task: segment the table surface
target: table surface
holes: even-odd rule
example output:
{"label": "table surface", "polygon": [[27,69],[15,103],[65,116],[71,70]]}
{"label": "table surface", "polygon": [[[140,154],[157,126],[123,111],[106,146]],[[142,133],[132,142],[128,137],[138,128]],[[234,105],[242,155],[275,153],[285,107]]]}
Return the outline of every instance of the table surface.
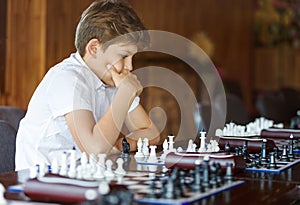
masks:
{"label": "table surface", "polygon": [[[234,177],[237,180],[244,180],[245,183],[237,187],[217,194],[202,200],[196,204],[208,205],[213,204],[220,204],[224,205],[228,204],[232,205],[239,204],[247,205],[268,204],[283,204],[287,205],[289,204],[293,205],[300,204],[300,164],[298,164],[278,174],[245,172],[236,173]],[[11,172],[0,174],[0,182],[7,188],[11,185],[19,184],[26,181],[29,175],[29,169],[17,172]],[[11,193],[6,190],[5,197],[10,202],[21,202],[25,203],[31,201],[22,193]],[[133,171],[137,170],[137,165],[132,154],[126,165],[126,169]],[[118,156],[111,156],[111,160],[115,160]]]}

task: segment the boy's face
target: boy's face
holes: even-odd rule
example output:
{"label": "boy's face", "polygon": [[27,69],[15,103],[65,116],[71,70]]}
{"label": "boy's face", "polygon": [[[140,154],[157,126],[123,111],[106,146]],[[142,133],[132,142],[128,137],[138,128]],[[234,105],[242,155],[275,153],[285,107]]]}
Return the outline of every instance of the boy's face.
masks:
{"label": "boy's face", "polygon": [[101,60],[105,67],[105,71],[103,72],[101,80],[102,80],[107,84],[111,86],[114,86],[114,81],[113,83],[112,77],[108,69],[112,69],[112,65],[113,66],[116,72],[121,73],[125,71],[131,71],[133,70],[132,61],[134,55],[137,51],[137,47],[135,45],[129,44],[119,43],[121,44],[114,44],[109,46],[102,54],[99,58]]}

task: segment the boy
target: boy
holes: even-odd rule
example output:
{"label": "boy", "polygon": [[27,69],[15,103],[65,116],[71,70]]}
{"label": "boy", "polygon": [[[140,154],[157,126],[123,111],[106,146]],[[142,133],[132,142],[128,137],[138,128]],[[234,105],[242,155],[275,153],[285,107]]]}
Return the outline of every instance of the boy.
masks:
{"label": "boy", "polygon": [[151,144],[159,143],[159,134],[157,129],[151,121],[139,102],[139,96],[142,91],[142,87],[136,76],[131,73],[133,55],[138,51],[139,47],[146,46],[149,42],[149,36],[134,10],[126,2],[113,0],[103,0],[92,3],[83,13],[76,30],[75,44],[77,51],[69,57],[49,70],[37,88],[30,101],[26,115],[20,123],[20,127],[18,131],[16,145],[16,170],[25,169],[40,163],[45,163],[49,164],[63,152],[75,148],[78,155],[82,152],[97,154],[101,152],[109,152],[113,149],[122,149],[122,137],[119,137],[121,132],[126,135],[126,139],[129,143],[131,150],[136,150],[136,142],[139,137],[149,139]]}

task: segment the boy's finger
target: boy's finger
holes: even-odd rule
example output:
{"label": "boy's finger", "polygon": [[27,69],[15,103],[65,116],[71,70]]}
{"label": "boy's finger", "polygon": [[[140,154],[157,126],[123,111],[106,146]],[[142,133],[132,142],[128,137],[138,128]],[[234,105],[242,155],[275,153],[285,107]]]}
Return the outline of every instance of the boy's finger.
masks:
{"label": "boy's finger", "polygon": [[113,75],[117,75],[118,73],[116,69],[113,65],[109,64],[106,66],[108,71]]}

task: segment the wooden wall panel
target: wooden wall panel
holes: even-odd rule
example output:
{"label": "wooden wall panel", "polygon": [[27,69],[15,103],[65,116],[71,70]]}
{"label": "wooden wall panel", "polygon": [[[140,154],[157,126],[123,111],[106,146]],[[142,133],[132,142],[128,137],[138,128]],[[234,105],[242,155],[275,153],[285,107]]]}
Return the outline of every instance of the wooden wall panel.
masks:
{"label": "wooden wall panel", "polygon": [[52,66],[70,55],[71,53],[76,51],[74,44],[76,26],[80,18],[82,11],[87,8],[90,3],[94,1],[90,0],[84,0],[86,1],[78,0],[52,0],[47,2],[47,59],[46,66],[47,70]]}
{"label": "wooden wall panel", "polygon": [[131,0],[133,6],[143,20],[148,29],[162,30],[176,33],[189,39],[194,33],[203,31],[210,37],[215,47],[215,52],[212,59],[216,66],[220,68],[227,78],[230,78],[239,82],[243,91],[246,103],[250,108],[251,98],[251,92],[253,76],[253,66],[252,25],[253,13],[254,9],[252,0],[232,0],[226,1],[212,0],[208,1],[202,0],[162,0],[141,1]]}
{"label": "wooden wall panel", "polygon": [[3,92],[4,94],[5,80],[5,76],[6,54],[6,34],[7,16],[7,0],[0,0],[0,97]]}
{"label": "wooden wall panel", "polygon": [[7,36],[6,75],[5,100],[6,104],[26,108],[30,98],[44,73],[45,61],[45,48],[46,0],[10,0],[8,3],[8,19]]}
{"label": "wooden wall panel", "polygon": [[[8,97],[5,104],[17,105],[22,107],[26,107],[30,97],[41,78],[50,67],[64,58],[74,51],[74,39],[75,29],[81,13],[93,0],[87,0],[83,1],[79,0],[9,0],[8,21],[9,27],[8,31],[7,60],[7,76],[6,93]],[[240,82],[247,98],[249,92],[251,83],[252,55],[251,27],[253,10],[251,0],[240,1],[236,0],[223,1],[215,0],[206,1],[202,0],[129,0],[143,20],[146,26],[150,29],[155,29],[173,32],[188,38],[196,32],[203,31],[207,33],[211,38],[215,45],[215,52],[213,59],[216,65],[223,68],[226,74]]]}

